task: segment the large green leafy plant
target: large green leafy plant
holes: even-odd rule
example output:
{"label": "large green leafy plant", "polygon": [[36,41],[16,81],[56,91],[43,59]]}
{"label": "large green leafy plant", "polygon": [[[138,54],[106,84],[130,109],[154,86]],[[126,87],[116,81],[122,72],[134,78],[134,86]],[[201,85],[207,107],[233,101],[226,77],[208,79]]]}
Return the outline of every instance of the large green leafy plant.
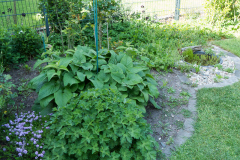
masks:
{"label": "large green leafy plant", "polygon": [[131,57],[123,52],[116,53],[105,49],[99,51],[98,63],[99,71],[97,74],[97,53],[89,47],[79,46],[74,50],[68,50],[62,55],[58,52],[53,52],[50,50],[41,56],[48,54],[48,57],[42,60],[38,60],[33,68],[39,67],[38,66],[43,63],[48,62],[48,65],[44,67],[40,75],[32,79],[30,83],[33,89],[35,89],[38,94],[38,102],[42,108],[58,106],[61,107],[65,106],[69,100],[70,100],[74,93],[78,94],[82,91],[87,90],[90,88],[113,88],[119,90],[124,96],[132,99],[143,106],[150,100],[153,102],[153,97],[158,97],[159,93],[156,86],[157,84],[150,72],[150,70],[142,63],[133,62]]}
{"label": "large green leafy plant", "polygon": [[142,118],[143,116],[141,109],[133,100],[126,98],[116,90],[108,89],[90,89],[89,91],[83,92],[78,96],[71,99],[70,103],[63,107],[59,108],[55,108],[55,112],[50,121],[45,125],[50,125],[50,132],[45,141],[45,148],[48,149],[44,157],[47,159],[59,159],[59,160],[72,159],[85,160],[83,159],[96,160],[105,160],[109,159],[120,160],[118,159],[127,160],[135,159],[144,160],[156,160],[156,159],[158,144],[150,135],[151,131],[149,124]]}

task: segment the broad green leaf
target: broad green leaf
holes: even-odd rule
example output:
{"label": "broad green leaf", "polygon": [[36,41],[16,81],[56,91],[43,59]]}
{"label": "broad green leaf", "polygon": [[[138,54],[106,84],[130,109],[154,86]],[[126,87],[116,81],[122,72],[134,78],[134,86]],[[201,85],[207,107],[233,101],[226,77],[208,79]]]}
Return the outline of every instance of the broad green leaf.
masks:
{"label": "broad green leaf", "polygon": [[83,90],[85,86],[85,82],[83,82],[79,84],[78,88],[79,90]]}
{"label": "broad green leaf", "polygon": [[48,56],[48,58],[46,58],[42,60],[38,59],[35,64],[34,63],[33,69],[35,69],[40,65],[43,63],[49,62],[51,60]]}
{"label": "broad green leaf", "polygon": [[52,68],[59,69],[59,66],[55,64],[49,64],[42,69],[45,69]]}
{"label": "broad green leaf", "polygon": [[121,68],[124,74],[125,72],[126,74],[126,68],[123,64],[119,63],[116,65]]}
{"label": "broad green leaf", "polygon": [[80,86],[78,84],[74,84],[70,86],[70,88],[71,92],[75,92],[78,88]]}
{"label": "broad green leaf", "polygon": [[133,68],[128,68],[128,71],[132,73],[137,73],[144,70],[144,68],[140,67],[131,67]]}
{"label": "broad green leaf", "polygon": [[97,76],[98,80],[102,81],[103,82],[108,82],[110,77],[109,74],[105,74],[103,70],[101,70],[98,74]]}
{"label": "broad green leaf", "polygon": [[57,73],[54,69],[50,69],[52,70],[47,71],[48,82],[49,81],[51,80],[53,76],[57,75],[60,76],[61,71],[60,71]]}
{"label": "broad green leaf", "polygon": [[149,94],[147,90],[145,88],[142,92],[143,95],[146,102],[148,102],[149,98]]}
{"label": "broad green leaf", "polygon": [[155,108],[160,109],[162,108],[155,102],[155,101],[151,96],[150,99],[149,99],[151,103],[152,103]]}
{"label": "broad green leaf", "polygon": [[69,70],[64,66],[60,66],[59,68],[60,70],[64,70],[69,72]]}
{"label": "broad green leaf", "polygon": [[69,62],[70,64],[72,60],[73,62],[73,57],[67,57],[63,58],[58,61],[58,65],[61,66],[67,67],[69,64]]}
{"label": "broad green leaf", "polygon": [[50,101],[54,99],[54,95],[52,94],[40,100],[40,103],[41,107],[46,107],[49,103]]}
{"label": "broad green leaf", "polygon": [[121,62],[124,66],[125,64],[125,67],[129,68],[133,67],[133,63],[131,58],[128,56],[126,55],[122,58]]}
{"label": "broad green leaf", "polygon": [[85,71],[85,73],[84,73],[87,77],[89,80],[94,74],[94,73],[90,71]]}
{"label": "broad green leaf", "polygon": [[83,82],[85,79],[86,74],[85,76],[82,72],[77,72],[77,76],[79,79],[79,80]]}
{"label": "broad green leaf", "polygon": [[93,84],[95,88],[103,88],[103,82],[96,79],[97,80],[94,80],[90,79],[90,80]]}
{"label": "broad green leaf", "polygon": [[90,63],[85,63],[80,66],[85,70],[92,70],[93,69],[93,65]]}
{"label": "broad green leaf", "polygon": [[151,84],[148,84],[149,92],[149,93],[155,97],[156,99],[159,95],[159,92],[156,86]]}
{"label": "broad green leaf", "polygon": [[149,77],[146,77],[147,81],[151,84],[157,86],[158,84],[155,80]]}
{"label": "broad green leaf", "polygon": [[80,83],[80,81],[74,78],[72,74],[70,73],[65,73],[63,78],[64,86],[67,86],[69,83],[70,86],[74,84]]}
{"label": "broad green leaf", "polygon": [[85,55],[84,55],[82,50],[79,50],[77,49],[74,54],[73,57],[73,62],[77,64],[86,63],[86,59]]}
{"label": "broad green leaf", "polygon": [[122,83],[122,79],[125,78],[125,74],[124,76],[123,71],[119,66],[112,64],[108,64],[108,65],[110,68],[112,78],[119,83]]}
{"label": "broad green leaf", "polygon": [[99,59],[98,62],[99,67],[100,66],[108,64],[107,63],[104,59]]}
{"label": "broad green leaf", "polygon": [[61,89],[54,93],[54,96],[56,104],[60,107],[61,107],[65,106],[70,99],[71,99],[72,95],[72,94],[69,88],[64,88],[66,89],[62,90]]}
{"label": "broad green leaf", "polygon": [[69,65],[71,68],[73,73],[76,74],[78,70],[78,67],[72,64],[69,64]]}
{"label": "broad green leaf", "polygon": [[47,78],[47,74],[45,73],[39,73],[41,74],[31,80],[29,83],[31,88],[36,89],[37,87],[38,85],[39,87],[39,83],[40,84]]}
{"label": "broad green leaf", "polygon": [[146,74],[146,76],[152,78],[154,81],[154,77],[150,74]]}
{"label": "broad green leaf", "polygon": [[110,64],[116,64],[117,62],[116,56],[117,58],[117,56],[115,52],[111,50],[111,52],[110,50],[111,56],[108,62]]}
{"label": "broad green leaf", "polygon": [[142,83],[144,81],[142,79],[138,74],[128,73],[127,77],[123,80],[123,83],[130,85],[135,85],[139,83]]}
{"label": "broad green leaf", "polygon": [[38,97],[39,101],[40,100],[54,93],[59,90],[60,86],[59,83],[54,82],[56,81],[49,81],[51,82],[46,82],[42,87],[39,92]]}

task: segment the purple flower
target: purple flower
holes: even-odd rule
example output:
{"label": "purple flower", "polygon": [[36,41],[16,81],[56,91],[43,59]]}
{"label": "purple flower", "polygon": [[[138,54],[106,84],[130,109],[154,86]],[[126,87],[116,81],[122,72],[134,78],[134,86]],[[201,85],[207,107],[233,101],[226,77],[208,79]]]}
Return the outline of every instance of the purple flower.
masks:
{"label": "purple flower", "polygon": [[26,144],[29,145],[29,143]]}
{"label": "purple flower", "polygon": [[6,140],[9,141],[10,141],[10,139],[7,135],[6,137]]}
{"label": "purple flower", "polygon": [[22,155],[22,153],[18,153],[18,156],[21,157]]}
{"label": "purple flower", "polygon": [[42,148],[42,146],[39,147]]}
{"label": "purple flower", "polygon": [[49,129],[49,127],[46,127],[46,129]]}
{"label": "purple flower", "polygon": [[36,141],[34,141],[33,144],[36,144]]}
{"label": "purple flower", "polygon": [[38,151],[36,151],[35,154],[38,155]]}
{"label": "purple flower", "polygon": [[45,154],[45,151],[42,151],[42,154]]}
{"label": "purple flower", "polygon": [[37,155],[35,158],[36,159],[38,159]]}
{"label": "purple flower", "polygon": [[23,153],[26,154],[27,154],[27,150],[24,150]]}
{"label": "purple flower", "polygon": [[4,153],[6,150],[6,148],[3,148]]}
{"label": "purple flower", "polygon": [[22,142],[19,142],[20,147],[22,144]]}
{"label": "purple flower", "polygon": [[9,133],[10,136],[12,133]]}
{"label": "purple flower", "polygon": [[43,157],[43,154],[40,154],[37,156],[42,157]]}
{"label": "purple flower", "polygon": [[39,146],[40,145],[36,145],[37,149]]}

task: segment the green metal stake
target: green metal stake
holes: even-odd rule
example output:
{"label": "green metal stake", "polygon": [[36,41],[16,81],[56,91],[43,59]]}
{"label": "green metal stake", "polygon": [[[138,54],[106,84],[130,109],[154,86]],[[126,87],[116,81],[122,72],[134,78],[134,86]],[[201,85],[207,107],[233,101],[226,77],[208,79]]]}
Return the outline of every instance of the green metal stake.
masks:
{"label": "green metal stake", "polygon": [[[44,36],[42,36],[43,43],[44,51],[45,53],[46,51],[46,49]],[[47,57],[47,55],[44,56]],[[48,63],[47,64],[48,66]]]}
{"label": "green metal stake", "polygon": [[94,7],[94,15],[95,29],[95,35],[96,45],[97,59],[97,74],[98,72],[98,36],[97,21],[97,0],[95,0]]}

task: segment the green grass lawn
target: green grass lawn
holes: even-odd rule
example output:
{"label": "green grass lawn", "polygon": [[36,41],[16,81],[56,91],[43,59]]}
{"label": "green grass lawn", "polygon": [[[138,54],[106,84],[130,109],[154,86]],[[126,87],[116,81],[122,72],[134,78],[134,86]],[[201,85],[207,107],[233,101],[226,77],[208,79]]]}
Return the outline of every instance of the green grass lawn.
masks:
{"label": "green grass lawn", "polygon": [[[40,9],[39,11],[38,6],[39,1],[37,0],[18,0],[20,1],[16,1],[16,12],[17,16],[16,17],[17,21],[17,25],[32,26],[38,25],[43,26],[44,22],[43,22],[41,17],[39,13],[40,13]],[[10,28],[15,24],[14,21],[14,15],[13,17],[14,11],[14,3],[12,0],[8,0],[8,2],[5,1],[3,2],[0,1],[0,22],[2,27],[5,27]],[[24,13],[27,15],[25,17],[21,15]]]}
{"label": "green grass lawn", "polygon": [[213,44],[217,45],[226,50],[240,57],[240,38],[234,38],[236,39],[231,39],[216,41],[213,42]]}
{"label": "green grass lawn", "polygon": [[208,160],[212,159],[221,160],[240,160],[240,95],[240,82],[233,85],[222,88],[218,88],[204,89],[199,90],[197,96],[197,101],[198,117],[197,121],[195,125],[195,132],[191,138],[184,144],[174,152],[170,159],[173,160]]}

